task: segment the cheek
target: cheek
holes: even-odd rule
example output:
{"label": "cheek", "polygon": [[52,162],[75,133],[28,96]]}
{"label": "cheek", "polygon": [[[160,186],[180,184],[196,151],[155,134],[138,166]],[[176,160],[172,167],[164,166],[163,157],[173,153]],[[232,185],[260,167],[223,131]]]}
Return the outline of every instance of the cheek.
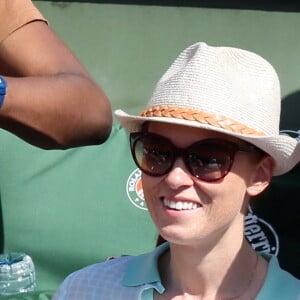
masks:
{"label": "cheek", "polygon": [[143,187],[144,197],[148,211],[154,223],[158,226],[157,220],[159,220],[159,209],[158,209],[160,201],[159,199],[160,191],[160,180],[156,177],[151,177],[147,175],[143,174],[142,175],[142,181]]}
{"label": "cheek", "polygon": [[[201,190],[206,195],[205,199],[205,203],[210,215],[214,218],[230,219],[244,210],[245,205],[246,185],[245,181],[239,176],[233,173],[229,173],[222,181],[206,187],[206,189],[202,184]],[[203,195],[201,199],[204,199]]]}
{"label": "cheek", "polygon": [[231,173],[227,179],[228,179],[226,187],[224,187],[223,192],[224,197],[223,200],[226,204],[225,212],[229,214],[239,214],[240,212],[244,213],[245,212],[245,208],[247,205],[246,201],[247,189],[247,185],[245,179],[233,173]]}
{"label": "cheek", "polygon": [[141,176],[142,183],[144,194],[146,194],[150,189],[151,191],[151,188],[154,184],[152,177],[149,176],[144,174],[143,172]]}
{"label": "cheek", "polygon": [[142,173],[142,183],[145,201],[149,207],[151,201],[150,200],[158,194],[157,192],[160,180],[159,181],[158,177],[152,177]]}
{"label": "cheek", "polygon": [[[232,173],[242,181],[244,181],[245,186],[247,186],[251,180],[252,177],[255,172],[257,164],[253,157],[249,156],[242,156],[243,154],[238,155],[237,153],[234,163],[232,167],[231,172]],[[237,180],[239,179],[234,179]]]}

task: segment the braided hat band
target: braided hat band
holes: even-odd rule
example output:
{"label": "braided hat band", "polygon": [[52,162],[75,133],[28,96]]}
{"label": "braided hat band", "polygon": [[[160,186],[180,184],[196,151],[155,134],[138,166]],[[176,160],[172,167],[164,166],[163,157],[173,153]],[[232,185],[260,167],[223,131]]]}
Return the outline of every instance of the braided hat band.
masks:
{"label": "braided hat band", "polygon": [[203,124],[208,124],[218,128],[226,129],[225,130],[244,135],[264,136],[265,134],[249,127],[234,120],[228,118],[224,116],[217,116],[210,113],[205,112],[189,108],[184,108],[173,106],[162,105],[160,106],[154,106],[142,111],[139,116],[146,117],[163,117],[172,118],[183,119],[191,121],[196,121]]}

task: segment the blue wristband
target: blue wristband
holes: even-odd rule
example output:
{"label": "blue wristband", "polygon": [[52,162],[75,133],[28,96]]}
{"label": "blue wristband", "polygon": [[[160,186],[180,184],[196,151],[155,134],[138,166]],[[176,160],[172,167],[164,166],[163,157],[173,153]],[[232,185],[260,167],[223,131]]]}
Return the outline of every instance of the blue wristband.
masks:
{"label": "blue wristband", "polygon": [[0,108],[2,107],[6,93],[6,90],[7,84],[3,77],[1,75],[0,77]]}

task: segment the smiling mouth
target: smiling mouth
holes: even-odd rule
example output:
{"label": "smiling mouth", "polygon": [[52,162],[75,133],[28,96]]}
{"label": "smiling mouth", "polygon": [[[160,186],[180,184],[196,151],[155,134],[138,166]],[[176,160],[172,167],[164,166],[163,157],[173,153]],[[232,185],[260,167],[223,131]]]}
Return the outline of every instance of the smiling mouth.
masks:
{"label": "smiling mouth", "polygon": [[200,204],[194,203],[196,202],[178,201],[172,201],[167,199],[163,199],[163,204],[164,202],[165,207],[175,210],[192,210],[196,209],[200,207]]}

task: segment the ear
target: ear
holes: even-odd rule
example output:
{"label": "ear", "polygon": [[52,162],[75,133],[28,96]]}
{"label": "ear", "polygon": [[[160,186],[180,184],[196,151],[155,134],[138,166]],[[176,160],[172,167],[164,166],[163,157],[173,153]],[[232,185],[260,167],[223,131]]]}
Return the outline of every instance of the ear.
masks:
{"label": "ear", "polygon": [[264,156],[259,162],[256,166],[257,167],[253,170],[253,174],[250,179],[249,182],[247,189],[247,194],[252,197],[256,196],[265,190],[269,185],[272,177],[274,166],[274,160],[269,156]]}

